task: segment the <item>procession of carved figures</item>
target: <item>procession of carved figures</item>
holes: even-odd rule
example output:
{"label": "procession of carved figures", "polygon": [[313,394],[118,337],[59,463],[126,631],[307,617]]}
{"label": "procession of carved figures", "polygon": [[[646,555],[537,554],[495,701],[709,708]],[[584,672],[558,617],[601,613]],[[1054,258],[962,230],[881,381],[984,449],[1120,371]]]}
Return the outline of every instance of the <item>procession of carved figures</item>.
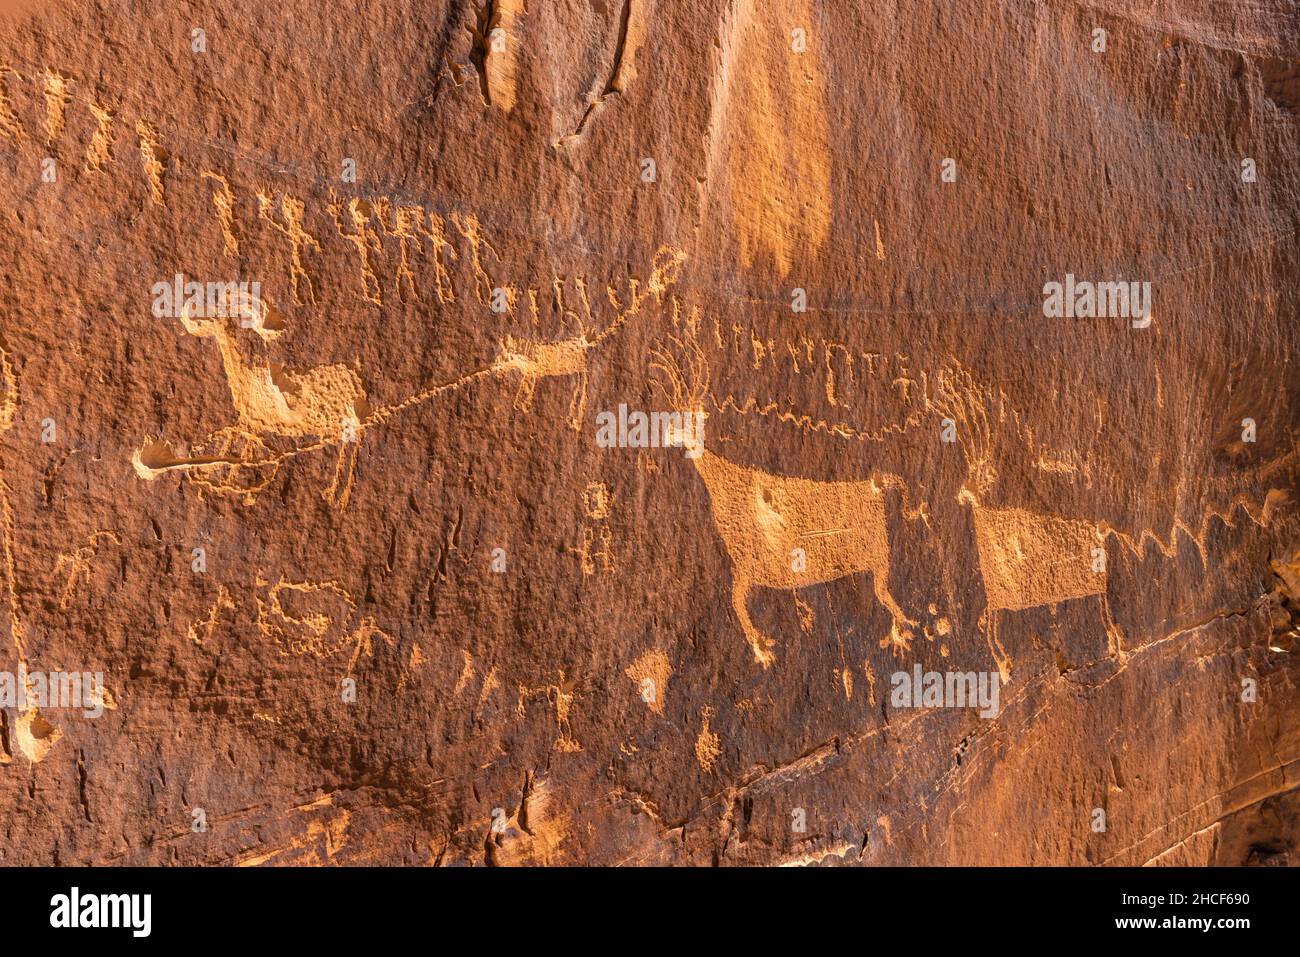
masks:
{"label": "procession of carved figures", "polygon": [[[874,447],[921,426],[947,428],[962,451],[967,474],[956,501],[969,511],[985,605],[978,624],[1003,682],[1013,680],[1013,663],[999,634],[1006,615],[1075,600],[1093,605],[1109,656],[1122,664],[1127,642],[1109,606],[1107,549],[1113,542],[1139,557],[1150,547],[1170,558],[1183,535],[1204,555],[1209,523],[1232,524],[1240,514],[1263,526],[1283,496],[1207,503],[1200,515],[1177,517],[1167,531],[1119,529],[1088,515],[1057,515],[1030,507],[987,504],[1000,475],[990,439],[993,430],[1014,428],[1039,467],[1058,473],[1103,473],[1107,464],[1036,442],[1004,392],[980,383],[955,355],[939,368],[916,368],[905,353],[883,353],[799,332],[780,334],[733,322],[695,300],[681,282],[690,257],[668,242],[634,272],[611,278],[554,273],[531,284],[513,281],[486,220],[470,210],[381,195],[305,197],[263,186],[239,187],[235,172],[175,163],[179,150],[146,118],[117,113],[82,93],[74,77],[54,70],[26,76],[11,69],[0,75],[0,133],[20,146],[36,137],[53,144],[64,137],[70,110],[84,109],[95,125],[81,162],[86,172],[134,162],[154,204],[166,207],[172,190],[205,188],[222,257],[239,262],[244,233],[255,228],[279,238],[284,259],[264,266],[286,279],[291,304],[232,290],[191,292],[178,274],[171,332],[183,336],[197,363],[205,349],[218,354],[228,388],[229,423],[208,435],[184,435],[185,422],[171,422],[169,436],[143,435],[130,455],[138,479],[150,483],[180,481],[254,509],[288,460],[318,454],[329,463],[319,493],[336,509],[348,508],[369,437],[413,409],[499,378],[515,383],[514,409],[529,414],[539,389],[565,389],[568,427],[584,442],[594,428],[588,385],[610,343],[636,325],[655,343],[644,360],[644,385],[673,412],[707,423],[707,436],[724,435],[729,421],[755,416],[823,442]],[[729,556],[735,630],[764,669],[780,660],[780,641],[754,623],[749,605],[756,588],[788,591],[806,623],[812,614],[799,590],[851,576],[869,576],[873,596],[892,621],[880,644],[902,655],[921,631],[946,635],[952,624],[938,614],[925,626],[891,591],[889,496],[897,496],[908,518],[930,527],[930,505],[905,476],[880,472],[860,481],[824,481],[748,467],[707,440],[686,456],[707,491],[715,533]],[[402,398],[380,404],[375,393],[394,389],[380,371],[337,360],[294,370],[276,359],[276,339],[322,303],[314,263],[329,228],[351,249],[357,296],[370,305],[413,304],[506,317],[517,331],[502,334],[494,360],[444,381],[415,384]],[[336,581],[295,581],[268,574],[254,582],[256,621],[284,654],[345,655],[348,675],[377,640],[393,642],[382,623],[358,613],[358,602]],[[710,359],[731,353],[759,373],[823,395],[839,419],[715,380]],[[19,661],[26,660],[19,568],[11,488],[0,460],[0,544],[9,624]],[[115,529],[101,529],[82,542],[65,542],[52,573],[62,581],[60,607],[70,606],[98,553],[122,545]],[[617,548],[606,519],[612,504],[604,490],[586,508],[578,560],[587,576],[612,569]],[[853,421],[848,395],[877,385],[898,390],[905,415],[884,424]],[[22,403],[19,357],[0,339],[0,433],[12,429]],[[787,272],[792,250],[771,245],[771,223],[746,223],[741,202],[739,232],[747,261],[763,246]],[[34,760],[57,739],[57,729],[30,710],[19,717],[18,742]],[[11,106],[17,90],[36,84],[46,107],[43,131],[27,130]],[[206,615],[189,624],[191,640],[207,641],[236,600],[223,584]],[[825,217],[815,210],[783,231],[814,246],[824,240]],[[500,104],[510,98],[504,72],[492,89]],[[877,220],[874,250],[884,260],[886,246]],[[824,179],[824,170],[808,168],[803,180]]]}

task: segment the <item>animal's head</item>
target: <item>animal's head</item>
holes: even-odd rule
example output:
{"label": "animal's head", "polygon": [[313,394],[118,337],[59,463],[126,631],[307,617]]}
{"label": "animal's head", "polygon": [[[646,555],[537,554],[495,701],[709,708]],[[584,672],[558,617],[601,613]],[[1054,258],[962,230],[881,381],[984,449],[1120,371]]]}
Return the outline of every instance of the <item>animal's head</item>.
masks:
{"label": "animal's head", "polygon": [[936,377],[937,391],[934,402],[935,410],[943,417],[942,424],[946,432],[951,429],[949,440],[955,439],[962,449],[966,459],[967,477],[957,495],[957,502],[974,508],[997,481],[998,473],[993,463],[993,431],[990,425],[990,409],[998,398],[977,382],[970,372],[954,362],[951,366],[940,370]]}
{"label": "animal's head", "polygon": [[968,464],[969,473],[958,492],[957,499],[958,503],[970,507],[978,507],[981,497],[996,483],[997,473],[990,462],[982,459],[978,459]]}
{"label": "animal's head", "polygon": [[661,300],[664,292],[676,283],[679,277],[682,265],[686,258],[686,253],[665,245],[660,247],[653,258],[651,275],[647,285],[650,292],[654,294],[657,300]]}
{"label": "animal's head", "polygon": [[267,300],[237,284],[211,284],[206,301],[200,306],[188,299],[182,307],[180,321],[188,333],[201,338],[231,336],[241,329],[253,330],[263,341],[273,340],[283,332],[285,325],[282,317]]}
{"label": "animal's head", "polygon": [[667,340],[672,346],[658,347],[651,349],[652,358],[650,383],[652,390],[662,396],[671,411],[688,412],[705,412],[705,401],[709,393],[709,367],[703,351],[693,335],[683,339],[673,336]]}
{"label": "animal's head", "polygon": [[494,369],[500,371],[512,369],[527,373],[535,365],[529,355],[528,342],[506,334],[499,344],[497,355],[493,364]]}

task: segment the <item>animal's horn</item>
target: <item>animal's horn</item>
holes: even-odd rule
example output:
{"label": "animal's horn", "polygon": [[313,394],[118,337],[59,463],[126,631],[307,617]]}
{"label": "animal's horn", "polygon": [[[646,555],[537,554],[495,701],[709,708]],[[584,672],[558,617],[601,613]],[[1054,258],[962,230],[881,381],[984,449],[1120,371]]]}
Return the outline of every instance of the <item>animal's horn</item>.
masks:
{"label": "animal's horn", "polygon": [[651,368],[662,372],[667,378],[672,391],[657,376],[651,377],[651,386],[665,396],[674,410],[681,410],[685,404],[685,382],[680,365],[672,354],[664,350],[656,348],[651,353],[654,359],[651,363]]}
{"label": "animal's horn", "polygon": [[650,291],[659,299],[666,290],[677,282],[682,264],[686,258],[685,252],[673,249],[668,246],[661,246],[656,252],[652,262],[652,270],[648,285]]}
{"label": "animal's horn", "polygon": [[210,319],[191,319],[188,311],[189,303],[185,302],[182,306],[179,318],[186,331],[193,335],[200,337],[210,337],[216,334],[216,328],[215,321]]}

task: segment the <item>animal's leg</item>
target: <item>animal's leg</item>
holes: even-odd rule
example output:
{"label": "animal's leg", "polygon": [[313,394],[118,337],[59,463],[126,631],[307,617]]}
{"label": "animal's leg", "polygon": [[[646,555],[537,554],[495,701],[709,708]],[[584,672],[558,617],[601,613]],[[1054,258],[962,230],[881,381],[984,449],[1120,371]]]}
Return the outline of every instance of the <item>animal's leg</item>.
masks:
{"label": "animal's leg", "polygon": [[[889,591],[887,580],[887,568],[878,568],[871,571],[874,592],[879,602],[890,612],[896,627],[900,622],[907,626],[915,627],[917,622],[908,618]],[[904,635],[910,639],[911,635],[904,629]]]}
{"label": "animal's leg", "polygon": [[1116,658],[1122,663],[1128,657],[1124,649],[1124,633],[1114,621],[1110,611],[1108,597],[1103,592],[1100,597],[1102,619],[1104,624],[1108,640],[1108,655]]}
{"label": "animal's leg", "polygon": [[356,463],[359,452],[360,441],[347,442],[350,448],[347,465],[346,482],[342,494],[339,507],[346,508],[350,498],[350,494],[354,484]]}
{"label": "animal's leg", "polygon": [[775,643],[762,635],[753,623],[749,615],[746,600],[750,585],[746,582],[736,578],[733,587],[733,605],[741,624],[742,629],[753,651],[756,661],[765,668],[770,667],[775,662],[775,654],[768,649]]}
{"label": "animal's leg", "polygon": [[979,627],[985,633],[990,651],[996,662],[1003,684],[1007,683],[1010,679],[1010,661],[998,636],[998,620],[997,609],[986,608],[979,620]]}
{"label": "animal's leg", "polygon": [[811,605],[804,601],[797,590],[794,591],[794,599],[800,622],[801,630],[806,634],[811,634],[815,623],[815,612]]}
{"label": "animal's leg", "polygon": [[372,617],[366,616],[347,640],[353,643],[354,649],[346,673],[350,677],[363,651],[367,657],[373,656],[373,639],[376,635],[383,638],[390,646],[394,643],[392,638],[376,625]]}
{"label": "animal's leg", "polygon": [[333,476],[330,484],[322,493],[322,497],[328,502],[334,503],[337,494],[337,490],[342,467],[343,458],[348,444],[344,442],[339,445]]}
{"label": "animal's leg", "polygon": [[580,432],[582,428],[585,413],[587,396],[588,374],[584,369],[579,375],[579,380],[570,403],[570,418],[569,423],[574,430]]}
{"label": "animal's leg", "polygon": [[339,446],[339,450],[331,483],[322,494],[326,501],[341,509],[346,508],[353,484],[359,441],[342,441]]}
{"label": "animal's leg", "polygon": [[526,413],[531,412],[534,395],[538,379],[535,375],[523,373],[518,387],[514,404],[515,408]]}

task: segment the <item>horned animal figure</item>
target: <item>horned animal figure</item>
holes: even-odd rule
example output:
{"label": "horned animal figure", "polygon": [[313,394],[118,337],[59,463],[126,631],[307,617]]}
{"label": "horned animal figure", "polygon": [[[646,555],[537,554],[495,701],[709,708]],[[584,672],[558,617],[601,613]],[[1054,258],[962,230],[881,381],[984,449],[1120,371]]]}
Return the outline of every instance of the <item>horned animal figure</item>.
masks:
{"label": "horned animal figure", "polygon": [[350,495],[362,424],[371,411],[363,385],[353,368],[339,364],[317,366],[301,372],[289,370],[279,363],[251,359],[237,337],[238,329],[251,329],[264,343],[274,340],[282,331],[266,322],[272,314],[269,305],[247,294],[231,293],[222,311],[227,315],[202,319],[190,318],[188,304],[180,316],[183,327],[192,335],[216,340],[238,421],[235,432],[260,445],[264,436],[278,436],[314,440],[339,447],[333,479],[323,497],[342,508]]}
{"label": "horned animal figure", "polygon": [[[889,591],[889,539],[884,490],[901,482],[894,476],[879,476],[867,481],[825,482],[774,474],[737,465],[700,447],[699,428],[678,437],[678,444],[696,443],[688,457],[701,476],[709,495],[714,520],[732,564],[734,609],[757,661],[766,668],[774,662],[773,641],[758,630],[748,613],[747,598],[753,588],[797,589],[865,572],[871,574],[875,596],[893,619],[890,635],[883,643],[905,648],[917,623],[909,619]],[[676,341],[687,353],[687,372],[668,351],[656,350],[652,367],[665,374],[669,387],[657,379],[653,383],[682,416],[703,416],[709,370],[697,343]]]}
{"label": "horned animal figure", "polygon": [[611,302],[618,311],[608,326],[597,334],[584,323],[577,336],[557,341],[538,341],[505,335],[492,369],[499,371],[514,371],[521,375],[514,407],[530,412],[537,383],[543,378],[579,376],[570,403],[569,424],[577,432],[584,425],[590,352],[619,331],[630,318],[639,313],[647,298],[653,294],[657,302],[678,278],[686,254],[665,246],[658,249],[652,261],[650,278],[642,285],[636,278],[628,279],[629,291],[626,303],[614,303],[611,286]]}
{"label": "horned animal figure", "polygon": [[1107,596],[1108,581],[1101,528],[1094,522],[1036,513],[1019,507],[991,507],[980,500],[998,479],[992,460],[987,397],[965,370],[943,372],[939,378],[939,410],[952,418],[967,459],[968,478],[957,495],[958,502],[971,508],[978,557],[987,603],[979,621],[1004,683],[1010,679],[1011,661],[999,637],[999,613],[1040,607],[1095,595],[1099,597],[1102,623],[1107,637],[1108,654],[1123,661],[1123,634],[1112,618]]}

